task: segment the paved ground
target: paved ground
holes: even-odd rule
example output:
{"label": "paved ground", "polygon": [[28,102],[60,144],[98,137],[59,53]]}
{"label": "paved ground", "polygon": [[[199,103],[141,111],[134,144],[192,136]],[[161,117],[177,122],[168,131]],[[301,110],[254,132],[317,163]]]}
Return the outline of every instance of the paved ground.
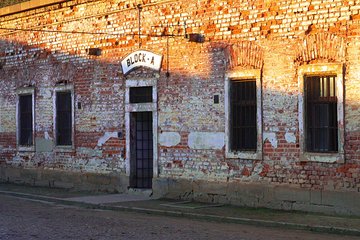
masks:
{"label": "paved ground", "polygon": [[245,239],[249,240],[262,239],[270,240],[293,239],[335,240],[342,239],[346,240],[355,239],[359,237],[344,236],[332,234],[323,234],[297,230],[261,227],[227,223],[220,223],[194,220],[182,218],[159,216],[130,212],[96,210],[42,202],[38,200],[24,199],[12,196],[0,195],[0,239],[6,240],[37,239],[152,239]]}
{"label": "paved ground", "polygon": [[[88,212],[98,211],[111,210],[113,214],[123,216],[131,220],[131,216],[141,216],[152,215],[152,219],[143,221],[133,225],[137,226],[141,225],[140,232],[144,229],[148,232],[156,228],[153,226],[147,230],[146,221],[155,222],[153,219],[164,219],[158,216],[175,217],[182,217],[184,220],[177,219],[186,223],[188,219],[205,221],[210,222],[226,223],[231,225],[235,223],[245,232],[249,229],[253,229],[253,226],[261,227],[261,230],[252,231],[250,236],[245,234],[243,239],[268,239],[257,235],[257,231],[265,231],[266,227],[274,227],[291,232],[298,232],[294,230],[305,230],[311,232],[317,232],[337,234],[338,235],[328,235],[336,239],[344,239],[346,235],[356,236],[360,239],[360,217],[338,216],[332,216],[320,214],[302,212],[286,211],[280,211],[268,209],[254,208],[247,208],[225,205],[216,205],[192,202],[182,202],[166,199],[151,199],[151,192],[147,191],[130,190],[128,194],[95,193],[91,192],[76,192],[63,189],[59,189],[44,187],[35,187],[20,185],[0,183],[0,196],[16,197],[16,199],[46,203],[52,206],[67,206],[66,209],[75,209],[86,212],[86,209],[93,209]],[[82,220],[74,220],[75,225],[79,222],[93,221],[94,216],[89,213],[90,215]],[[134,240],[141,236],[138,230],[134,230]],[[11,235],[0,235],[0,239],[6,238],[12,240]],[[165,234],[158,229],[154,236]],[[270,232],[277,235],[279,230],[274,229]],[[175,228],[170,223],[169,229],[173,232]],[[51,223],[61,220],[51,218]],[[167,224],[167,220],[158,224],[162,225]],[[0,199],[0,207],[5,208]],[[199,238],[205,237],[201,231]],[[297,234],[290,238],[296,240]],[[101,233],[101,222],[98,229]],[[217,239],[217,234],[211,238]],[[282,239],[280,234],[276,239]],[[62,223],[58,223],[63,230]],[[210,225],[210,232],[214,230]],[[105,230],[111,232],[113,228]],[[96,227],[90,227],[90,233],[92,228],[96,229]],[[23,212],[25,213],[32,208],[30,208]],[[179,233],[185,230],[179,229]],[[115,232],[112,236],[118,236]],[[39,226],[46,226],[43,223]],[[88,222],[91,226],[93,222]],[[22,234],[18,238],[22,239]],[[227,237],[232,239],[232,235]],[[3,215],[1,210],[0,217]],[[122,223],[126,226],[127,222]],[[30,231],[24,231],[26,234]],[[125,238],[131,238],[132,235]],[[125,213],[132,212],[133,214]]]}

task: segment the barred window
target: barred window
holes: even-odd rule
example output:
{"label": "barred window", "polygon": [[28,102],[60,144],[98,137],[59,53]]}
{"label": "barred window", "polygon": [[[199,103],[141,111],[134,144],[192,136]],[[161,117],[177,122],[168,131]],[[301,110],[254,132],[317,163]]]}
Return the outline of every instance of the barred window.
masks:
{"label": "barred window", "polygon": [[19,138],[19,145],[22,146],[32,146],[33,144],[33,102],[32,104],[33,98],[31,94],[27,95],[20,95],[19,98],[19,110],[18,114],[19,120],[18,119],[19,125],[19,130],[18,128]]}
{"label": "barred window", "polygon": [[72,145],[72,98],[71,93],[72,92],[69,91],[65,92],[56,92],[56,144],[59,145]]}
{"label": "barred window", "polygon": [[305,101],[306,113],[305,117],[306,131],[306,147],[308,152],[338,152],[338,134],[337,111],[336,81],[336,76],[307,76],[305,79]]}
{"label": "barred window", "polygon": [[250,79],[241,81],[233,80],[230,81],[230,151],[256,151],[257,147],[257,106],[256,83],[256,79]]}

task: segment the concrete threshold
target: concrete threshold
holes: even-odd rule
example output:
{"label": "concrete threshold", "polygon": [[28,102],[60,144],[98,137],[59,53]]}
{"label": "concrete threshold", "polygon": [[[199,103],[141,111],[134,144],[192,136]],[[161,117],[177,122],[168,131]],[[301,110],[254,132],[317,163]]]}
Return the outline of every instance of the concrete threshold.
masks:
{"label": "concrete threshold", "polygon": [[[124,202],[133,201],[142,201],[145,199],[134,198],[134,196],[126,197],[127,194],[113,194],[119,196],[101,195],[105,198],[104,202],[92,200],[98,196],[92,196],[69,198],[61,198],[25,193],[9,191],[0,191],[0,194],[31,200],[38,200],[42,202],[46,202],[92,209],[96,209],[118,211],[122,211],[142,213],[161,215],[166,216],[181,217],[208,221],[212,221],[224,223],[233,223],[269,227],[284,228],[309,231],[323,233],[337,234],[355,236],[360,236],[360,230],[356,229],[318,225],[311,225],[299,223],[295,223],[272,220],[256,219],[240,217],[224,216],[200,213],[186,212],[179,210],[166,210],[162,209],[130,206],[121,205],[121,201],[116,201],[120,199]],[[115,203],[114,201],[119,204],[115,206],[109,205],[109,203]],[[174,205],[174,203],[169,202],[170,203],[164,205]],[[108,201],[106,199],[114,199]],[[147,200],[152,200],[148,198]]]}

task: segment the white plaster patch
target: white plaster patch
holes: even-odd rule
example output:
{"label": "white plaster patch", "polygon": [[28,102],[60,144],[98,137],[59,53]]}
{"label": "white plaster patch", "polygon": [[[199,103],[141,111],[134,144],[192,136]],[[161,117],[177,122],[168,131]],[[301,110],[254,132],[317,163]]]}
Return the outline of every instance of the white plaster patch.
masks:
{"label": "white plaster patch", "polygon": [[190,148],[195,149],[221,149],[225,144],[225,133],[221,132],[193,132],[189,134],[188,139],[188,144]]}
{"label": "white plaster patch", "polygon": [[277,148],[278,144],[277,137],[276,138],[276,133],[270,132],[264,132],[263,135],[264,143],[266,140],[270,140],[269,141],[271,144],[273,148]]}
{"label": "white plaster patch", "polygon": [[181,137],[179,133],[175,132],[164,132],[160,134],[159,139],[159,143],[160,145],[168,147],[175,146],[180,143],[181,139]]}
{"label": "white plaster patch", "polygon": [[255,175],[259,175],[263,170],[263,165],[261,164],[256,164],[253,170],[253,174]]}
{"label": "white plaster patch", "polygon": [[97,146],[101,147],[99,146],[101,146],[105,143],[112,137],[117,138],[118,136],[117,132],[105,132],[104,136],[101,137],[98,141]]}
{"label": "white plaster patch", "polygon": [[285,135],[285,140],[289,143],[296,143],[296,138],[295,134],[291,132],[287,132]]}
{"label": "white plaster patch", "polygon": [[48,132],[46,131],[45,130],[44,135],[45,139],[48,140],[52,140],[52,138],[50,137]]}
{"label": "white plaster patch", "polygon": [[52,97],[52,94],[50,90],[45,88],[41,88],[40,91],[40,95],[44,97],[42,98],[49,99]]}
{"label": "white plaster patch", "polygon": [[96,150],[89,148],[81,147],[80,146],[77,150],[78,153],[86,155],[92,157],[102,157],[102,151],[100,150]]}

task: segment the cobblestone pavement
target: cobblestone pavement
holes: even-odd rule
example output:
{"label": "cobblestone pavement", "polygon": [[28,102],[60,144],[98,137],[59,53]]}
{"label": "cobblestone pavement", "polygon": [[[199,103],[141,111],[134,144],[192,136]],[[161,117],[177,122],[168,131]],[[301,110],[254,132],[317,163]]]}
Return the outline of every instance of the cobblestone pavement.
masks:
{"label": "cobblestone pavement", "polygon": [[96,210],[65,206],[43,202],[0,195],[0,239],[4,240],[33,239],[148,239],[244,239],[248,240],[263,239],[314,239],[318,240],[359,239],[358,237],[345,236],[315,233],[303,231],[285,229],[269,228],[236,224],[226,224],[193,220],[181,218],[157,216],[136,213]]}

